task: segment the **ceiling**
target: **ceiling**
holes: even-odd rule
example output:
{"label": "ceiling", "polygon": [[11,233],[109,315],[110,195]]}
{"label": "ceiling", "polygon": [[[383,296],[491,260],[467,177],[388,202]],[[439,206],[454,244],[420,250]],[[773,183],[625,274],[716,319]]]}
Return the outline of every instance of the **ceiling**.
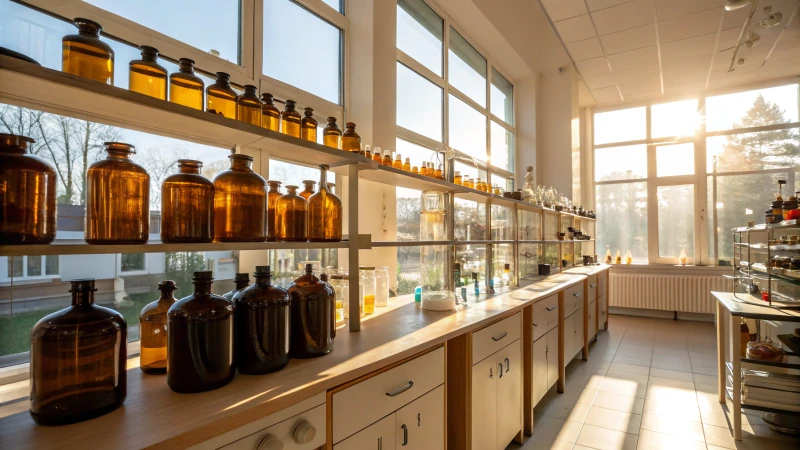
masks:
{"label": "ceiling", "polygon": [[[697,94],[704,90],[796,75],[800,74],[800,20],[796,16],[800,0],[753,0],[756,4],[750,24],[743,29],[751,10],[751,5],[729,12],[724,9],[725,0],[539,0],[560,39],[583,79],[580,100],[582,106],[615,104]],[[763,27],[760,21],[780,11],[782,19],[776,26]],[[742,38],[733,71],[729,71],[740,34]],[[752,45],[746,45],[753,34],[757,35]],[[764,7],[772,7],[768,13]]]}

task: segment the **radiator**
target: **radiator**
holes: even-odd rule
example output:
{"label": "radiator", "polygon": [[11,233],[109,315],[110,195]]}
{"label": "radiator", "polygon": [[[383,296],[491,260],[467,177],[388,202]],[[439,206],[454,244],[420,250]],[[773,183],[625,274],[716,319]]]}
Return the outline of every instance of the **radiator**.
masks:
{"label": "radiator", "polygon": [[719,275],[700,275],[694,276],[678,275],[633,273],[629,274],[611,270],[609,281],[609,306],[683,312],[713,314],[715,305],[714,301],[710,294],[711,291],[723,291],[730,290],[730,281]]}

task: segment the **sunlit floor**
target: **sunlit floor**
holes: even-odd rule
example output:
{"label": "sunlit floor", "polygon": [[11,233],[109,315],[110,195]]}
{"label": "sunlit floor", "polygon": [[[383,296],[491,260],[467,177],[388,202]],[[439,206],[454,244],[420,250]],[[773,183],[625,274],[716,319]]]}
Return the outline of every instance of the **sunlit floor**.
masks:
{"label": "sunlit floor", "polygon": [[800,439],[773,431],[762,422],[760,413],[756,411],[743,411],[743,441],[737,442],[733,440],[730,403],[726,406],[717,401],[716,337],[714,325],[709,323],[653,319],[611,315],[609,321],[609,330],[599,334],[597,342],[590,345],[589,362],[574,360],[568,365],[565,394],[558,394],[552,389],[535,409],[534,435],[527,438],[522,446],[511,444],[508,449],[608,450],[631,449],[667,450],[722,449],[800,449]]}

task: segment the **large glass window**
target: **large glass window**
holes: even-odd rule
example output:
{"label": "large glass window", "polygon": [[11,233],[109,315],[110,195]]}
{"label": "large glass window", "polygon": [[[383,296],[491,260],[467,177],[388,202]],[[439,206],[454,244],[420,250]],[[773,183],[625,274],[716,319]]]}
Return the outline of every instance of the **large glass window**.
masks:
{"label": "large glass window", "polygon": [[715,131],[771,125],[785,123],[798,122],[798,84],[793,84],[771,88],[740,92],[710,97],[706,98],[706,131]]}
{"label": "large glass window", "polygon": [[490,106],[491,113],[500,118],[509,124],[513,124],[513,87],[496,69],[492,68],[492,79],[490,92],[491,102]]}
{"label": "large glass window", "polygon": [[486,59],[469,44],[456,30],[451,27],[449,37],[449,48],[448,71],[449,83],[481,106],[486,106]]}
{"label": "large glass window", "polygon": [[597,239],[597,247],[599,252],[606,253],[606,249],[610,250],[614,256],[618,250],[623,256],[630,249],[635,263],[644,263],[648,262],[647,201],[647,184],[643,182],[596,185],[596,207],[598,234]]}
{"label": "large glass window", "polygon": [[690,136],[695,134],[699,125],[699,119],[697,111],[697,99],[654,105],[651,108],[651,137],[656,138],[676,136]]}
{"label": "large glass window", "polygon": [[647,153],[645,145],[636,145],[632,146],[600,148],[595,150],[595,181],[601,181],[624,180],[630,179],[647,178]]}
{"label": "large glass window", "polygon": [[466,103],[451,94],[450,97],[449,121],[450,139],[450,146],[465,153],[474,158],[480,161],[486,161],[487,157],[486,146],[486,117]]}
{"label": "large glass window", "polygon": [[397,62],[397,124],[412,131],[437,141],[443,141],[442,129],[443,109],[443,90],[436,85],[402,64]]}
{"label": "large glass window", "polygon": [[594,116],[594,144],[596,145],[645,139],[647,135],[646,107],[633,108],[597,113]]}
{"label": "large glass window", "polygon": [[670,258],[679,258],[681,251],[685,251],[689,259],[693,259],[694,251],[694,230],[695,226],[694,219],[694,185],[679,185],[677,186],[661,186],[657,187],[658,205],[658,225],[659,247],[659,257]]}
{"label": "large glass window", "polygon": [[490,129],[491,139],[491,161],[493,166],[512,172],[514,171],[514,156],[513,152],[514,146],[514,134],[509,131],[497,123],[492,120]]}
{"label": "large glass window", "polygon": [[427,5],[421,0],[397,0],[397,47],[437,75],[442,76],[443,58],[443,20]]}
{"label": "large glass window", "polygon": [[665,145],[656,147],[657,177],[669,176],[688,175],[694,174],[694,143],[681,143],[683,144]]}

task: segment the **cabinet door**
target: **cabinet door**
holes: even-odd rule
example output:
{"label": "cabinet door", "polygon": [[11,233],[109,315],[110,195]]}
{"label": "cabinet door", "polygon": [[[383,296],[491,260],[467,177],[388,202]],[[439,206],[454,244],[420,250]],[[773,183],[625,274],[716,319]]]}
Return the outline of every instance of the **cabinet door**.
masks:
{"label": "cabinet door", "polygon": [[395,414],[393,413],[374,424],[362,430],[333,446],[333,450],[394,450],[395,446]]}
{"label": "cabinet door", "polygon": [[564,355],[564,362],[565,368],[572,359],[574,355],[573,350],[574,349],[575,333],[574,320],[575,314],[565,318],[563,325],[564,329],[563,333],[564,339],[563,347]]}
{"label": "cabinet door", "polygon": [[558,343],[559,327],[556,327],[547,334],[546,339],[547,343],[546,347],[547,365],[547,390],[557,382],[559,373],[558,362]]}
{"label": "cabinet door", "polygon": [[583,347],[584,333],[584,308],[580,307],[572,317],[573,319],[573,327],[574,335],[573,348],[572,353],[569,359],[570,362],[576,354],[580,353]]}
{"label": "cabinet door", "polygon": [[395,413],[395,450],[444,450],[445,419],[444,414],[444,386],[440,386],[402,408]]}
{"label": "cabinet door", "polygon": [[471,420],[472,426],[471,436],[472,448],[476,450],[489,450],[497,448],[497,395],[496,382],[499,366],[495,354],[472,366],[472,381],[471,385],[472,405],[472,416]]}
{"label": "cabinet door", "polygon": [[522,427],[522,395],[523,391],[522,380],[522,363],[521,340],[517,340],[497,353],[497,361],[499,361],[497,383],[497,449],[505,449],[520,431]]}
{"label": "cabinet door", "polygon": [[533,355],[532,359],[533,363],[532,397],[532,405],[535,406],[543,397],[549,388],[548,381],[547,344],[548,338],[546,334],[533,343]]}
{"label": "cabinet door", "polygon": [[589,304],[588,311],[588,336],[590,341],[593,339],[597,332],[597,303],[596,301]]}
{"label": "cabinet door", "polygon": [[608,306],[607,297],[601,293],[598,302],[598,307],[599,311],[598,318],[598,328],[606,330],[605,325],[608,315]]}

